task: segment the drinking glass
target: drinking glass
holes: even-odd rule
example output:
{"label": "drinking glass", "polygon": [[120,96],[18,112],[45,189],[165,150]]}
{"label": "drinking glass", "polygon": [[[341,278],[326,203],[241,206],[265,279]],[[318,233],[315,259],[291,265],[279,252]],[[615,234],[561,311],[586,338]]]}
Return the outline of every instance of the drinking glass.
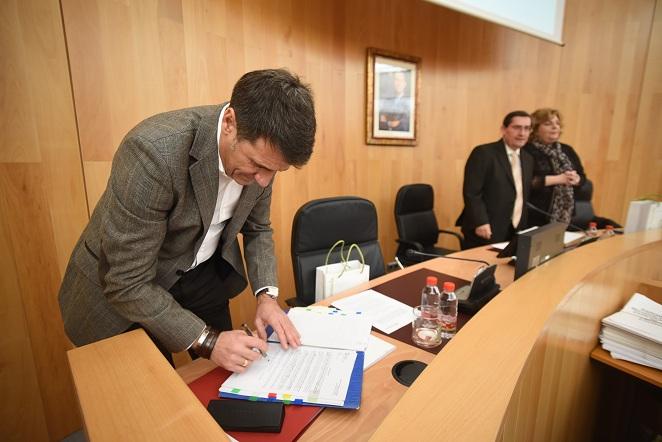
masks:
{"label": "drinking glass", "polygon": [[412,333],[412,339],[417,346],[428,348],[436,347],[442,343],[441,330],[439,319],[439,310],[437,306],[418,306],[413,308]]}

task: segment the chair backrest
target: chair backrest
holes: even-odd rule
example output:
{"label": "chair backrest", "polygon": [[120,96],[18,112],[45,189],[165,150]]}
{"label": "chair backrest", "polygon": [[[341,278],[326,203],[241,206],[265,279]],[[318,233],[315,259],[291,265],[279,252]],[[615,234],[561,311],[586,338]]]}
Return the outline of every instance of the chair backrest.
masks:
{"label": "chair backrest", "polygon": [[[374,204],[366,199],[350,196],[344,196],[313,200],[303,205],[294,216],[292,229],[291,254],[297,299],[304,305],[315,303],[315,285],[316,267],[323,265],[328,251],[336,241],[343,239],[347,245],[355,243],[362,249],[366,264],[370,265],[370,279],[383,275],[385,271],[383,256],[378,239],[377,213]],[[330,262],[338,262],[339,250],[334,250],[330,258]],[[357,254],[352,254],[352,259],[359,259]]]}
{"label": "chair backrest", "polygon": [[591,200],[593,192],[593,187],[592,182],[587,178],[582,185],[574,190],[574,213],[571,222],[573,224],[584,229],[588,228],[588,223],[594,219],[596,215],[595,215]]}
{"label": "chair backrest", "polygon": [[397,229],[399,238],[403,240],[420,242],[424,247],[431,247],[437,242],[439,233],[439,228],[433,208],[434,200],[434,194],[432,186],[420,183],[402,186],[397,192],[395,206],[395,216]]}

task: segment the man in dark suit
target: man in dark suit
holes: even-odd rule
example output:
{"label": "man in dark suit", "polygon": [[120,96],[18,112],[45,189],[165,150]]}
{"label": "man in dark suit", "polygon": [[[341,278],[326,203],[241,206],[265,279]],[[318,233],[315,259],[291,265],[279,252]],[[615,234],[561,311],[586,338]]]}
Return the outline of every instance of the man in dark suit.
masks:
{"label": "man in dark suit", "polygon": [[[270,208],[273,180],[277,172],[304,165],[312,154],[316,125],[311,90],[295,76],[283,69],[248,72],[236,83],[229,103],[185,109],[156,115],[140,123],[125,136],[115,155],[108,184],[73,252],[60,290],[59,299],[66,332],[75,345],[83,345],[139,327],[144,328],[167,357],[173,352],[190,349],[231,371],[241,372],[260,355],[252,349],[267,350],[265,327],[270,324],[277,333],[284,348],[300,345],[298,332],[277,304],[276,263],[270,221]],[[228,301],[246,287],[249,280],[257,299],[255,323],[260,339],[232,329]],[[237,237],[242,232],[247,275]]]}
{"label": "man in dark suit", "polygon": [[526,227],[526,212],[524,208],[530,191],[533,169],[533,160],[529,154],[521,149],[527,142],[531,131],[531,117],[525,111],[514,111],[505,116],[501,129],[502,139],[493,143],[481,145],[474,148],[467,161],[464,174],[463,195],[465,206],[455,225],[461,226],[464,237],[464,248],[471,248],[492,243],[508,241],[513,237],[516,231]]}

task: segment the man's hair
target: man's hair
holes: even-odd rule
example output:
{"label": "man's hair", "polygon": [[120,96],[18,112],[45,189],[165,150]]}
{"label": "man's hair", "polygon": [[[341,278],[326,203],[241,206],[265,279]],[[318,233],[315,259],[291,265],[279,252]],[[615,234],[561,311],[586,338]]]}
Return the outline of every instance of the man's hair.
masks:
{"label": "man's hair", "polygon": [[542,108],[538,109],[531,114],[532,122],[532,129],[530,139],[534,139],[537,131],[540,125],[551,120],[555,116],[558,118],[560,127],[563,128],[563,121],[562,117],[560,113],[557,109],[549,108]]}
{"label": "man's hair", "polygon": [[243,75],[235,85],[231,97],[230,105],[235,111],[238,139],[253,142],[262,137],[282,153],[287,163],[296,167],[304,165],[312,154],[316,128],[316,122],[312,92],[309,86],[302,83],[297,76],[283,69],[269,69],[249,72]]}
{"label": "man's hair", "polygon": [[517,117],[526,117],[531,118],[530,114],[525,111],[519,110],[515,111],[513,111],[509,113],[504,117],[503,122],[503,127],[505,128],[509,126],[514,118]]}

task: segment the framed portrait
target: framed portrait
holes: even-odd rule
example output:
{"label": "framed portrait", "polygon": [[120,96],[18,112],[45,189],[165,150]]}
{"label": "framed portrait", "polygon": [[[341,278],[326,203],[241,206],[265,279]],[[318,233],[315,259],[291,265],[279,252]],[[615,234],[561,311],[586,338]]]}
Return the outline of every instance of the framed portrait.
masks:
{"label": "framed portrait", "polygon": [[418,110],[420,83],[420,58],[368,47],[367,60],[366,144],[397,145],[415,146],[417,142]]}

